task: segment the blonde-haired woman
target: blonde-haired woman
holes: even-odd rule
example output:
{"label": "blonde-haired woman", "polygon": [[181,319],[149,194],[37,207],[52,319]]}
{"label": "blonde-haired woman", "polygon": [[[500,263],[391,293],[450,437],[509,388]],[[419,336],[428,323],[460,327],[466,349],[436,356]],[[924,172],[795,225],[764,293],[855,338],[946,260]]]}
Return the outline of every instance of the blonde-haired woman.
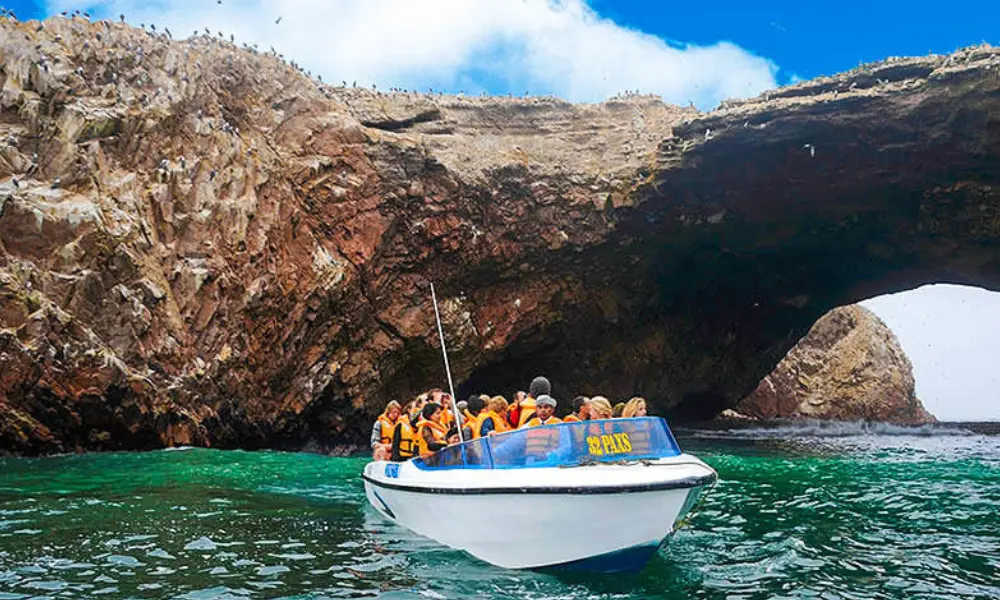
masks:
{"label": "blonde-haired woman", "polygon": [[611,419],[613,414],[613,409],[608,399],[602,396],[595,396],[591,398],[589,403],[590,409],[591,420],[604,419]]}
{"label": "blonde-haired woman", "polygon": [[647,416],[647,405],[645,399],[641,397],[632,397],[626,404],[621,416],[624,418],[643,417]]}
{"label": "blonde-haired woman", "polygon": [[402,411],[401,405],[396,401],[391,401],[387,405],[383,413],[378,417],[373,425],[370,441],[370,444],[373,451],[373,460],[389,460],[391,454],[391,450],[394,430]]}
{"label": "blonde-haired woman", "polygon": [[479,433],[480,437],[484,437],[488,435],[492,432],[501,432],[510,430],[511,428],[506,419],[506,414],[509,406],[507,400],[502,396],[494,396],[489,401],[487,405],[488,409],[484,416],[480,420],[480,429]]}

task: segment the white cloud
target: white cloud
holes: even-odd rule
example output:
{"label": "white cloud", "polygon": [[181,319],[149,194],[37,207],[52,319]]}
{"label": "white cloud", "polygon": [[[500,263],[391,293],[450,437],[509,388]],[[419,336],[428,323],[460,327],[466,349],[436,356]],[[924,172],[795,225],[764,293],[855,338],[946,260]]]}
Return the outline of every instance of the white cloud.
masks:
{"label": "white cloud", "polygon": [[[550,93],[575,101],[599,101],[626,89],[658,94],[669,102],[710,108],[723,99],[750,96],[775,86],[776,65],[727,41],[708,46],[672,45],[655,36],[625,28],[597,15],[583,0],[224,0],[220,5],[214,0],[98,0],[90,5],[97,16],[115,18],[123,12],[131,24],[148,23],[169,27],[176,36],[189,36],[194,29],[235,34],[238,42],[258,43],[264,50],[270,46],[328,81],[423,89],[431,88],[472,93],[482,91],[542,94]],[[80,6],[80,0],[51,0],[49,13]]]}

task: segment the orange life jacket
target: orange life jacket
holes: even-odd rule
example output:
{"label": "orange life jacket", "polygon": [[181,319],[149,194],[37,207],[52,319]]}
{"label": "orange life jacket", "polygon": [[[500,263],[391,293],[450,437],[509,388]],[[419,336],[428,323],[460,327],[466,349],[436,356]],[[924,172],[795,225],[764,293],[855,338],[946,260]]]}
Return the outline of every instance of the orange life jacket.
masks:
{"label": "orange life jacket", "polygon": [[477,428],[477,436],[482,425],[487,419],[491,419],[493,423],[494,429],[497,433],[503,432],[511,430],[511,428],[507,421],[495,413],[495,412],[491,410],[480,414],[477,420],[478,425]]}
{"label": "orange life jacket", "polygon": [[518,427],[523,427],[526,422],[535,415],[536,402],[534,397],[528,396],[520,404],[520,409]]}
{"label": "orange life jacket", "polygon": [[394,431],[395,425],[385,414],[381,414],[377,419],[380,424],[380,443],[385,444],[391,444],[393,431]]}
{"label": "orange life jacket", "polygon": [[427,447],[424,436],[424,432],[427,428],[431,429],[433,441],[443,442],[447,433],[447,429],[442,424],[422,418],[418,421],[415,439],[415,446],[417,453],[421,456],[428,456],[435,453]]}
{"label": "orange life jacket", "polygon": [[467,411],[465,412],[466,418],[464,427],[468,428],[471,432],[471,439],[477,439],[481,437],[480,430],[483,418],[484,415],[476,416],[472,415]]}
{"label": "orange life jacket", "polygon": [[554,428],[534,429],[542,425],[552,425],[561,423],[561,420],[553,416],[543,423],[538,417],[533,418],[525,424],[524,429],[533,429],[525,433],[525,456],[538,459],[542,459],[546,457],[548,453],[558,448],[560,433],[559,428]]}
{"label": "orange life jacket", "polygon": [[568,415],[562,421],[568,423],[573,422],[581,422],[581,419],[574,413],[572,413]]}
{"label": "orange life jacket", "polygon": [[395,428],[400,428],[400,437],[398,445],[398,455],[401,460],[407,460],[415,455],[415,441],[414,431],[407,419],[401,418],[397,422],[393,431],[393,437],[395,434]]}
{"label": "orange life jacket", "polygon": [[558,424],[564,422],[564,421],[556,417],[552,416],[544,422],[541,421],[539,417],[536,416],[530,420],[525,424],[525,427],[536,427],[542,425],[551,425]]}

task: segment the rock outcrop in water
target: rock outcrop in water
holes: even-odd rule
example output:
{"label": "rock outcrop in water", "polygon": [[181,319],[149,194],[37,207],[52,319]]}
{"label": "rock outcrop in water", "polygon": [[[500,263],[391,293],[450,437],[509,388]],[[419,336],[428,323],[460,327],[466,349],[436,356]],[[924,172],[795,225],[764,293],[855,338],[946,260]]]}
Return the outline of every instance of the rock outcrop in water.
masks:
{"label": "rock outcrop in water", "polygon": [[936,280],[1000,286],[1000,51],[983,46],[946,56],[890,60],[725,105],[707,115],[638,96],[593,105],[572,105],[552,98],[482,99],[360,90],[317,83],[273,56],[202,35],[181,42],[116,23],[52,17],[43,28],[0,18],[0,425],[0,447],[26,452],[197,445],[297,447],[363,441],[370,415],[387,400],[443,383],[427,283],[437,285],[455,373],[467,390],[512,391],[543,371],[561,398],[573,393],[642,394],[679,418],[709,417],[746,395],[823,313],[834,306]]}
{"label": "rock outcrop in water", "polygon": [[751,394],[739,402],[733,409],[737,414],[758,419],[800,418],[874,421],[904,424],[923,424],[936,421],[916,397],[912,366],[894,334],[876,315],[864,307],[853,305],[834,309],[822,317]]}

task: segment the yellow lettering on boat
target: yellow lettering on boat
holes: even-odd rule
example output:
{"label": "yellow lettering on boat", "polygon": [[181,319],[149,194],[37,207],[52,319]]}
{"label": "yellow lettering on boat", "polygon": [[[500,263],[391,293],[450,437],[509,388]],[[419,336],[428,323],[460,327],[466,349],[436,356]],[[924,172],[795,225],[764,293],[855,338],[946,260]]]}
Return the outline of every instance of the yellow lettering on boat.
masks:
{"label": "yellow lettering on boat", "polygon": [[596,456],[600,456],[608,454],[624,454],[632,452],[633,448],[628,433],[617,433],[608,435],[594,436],[589,436],[586,438],[589,453]]}

